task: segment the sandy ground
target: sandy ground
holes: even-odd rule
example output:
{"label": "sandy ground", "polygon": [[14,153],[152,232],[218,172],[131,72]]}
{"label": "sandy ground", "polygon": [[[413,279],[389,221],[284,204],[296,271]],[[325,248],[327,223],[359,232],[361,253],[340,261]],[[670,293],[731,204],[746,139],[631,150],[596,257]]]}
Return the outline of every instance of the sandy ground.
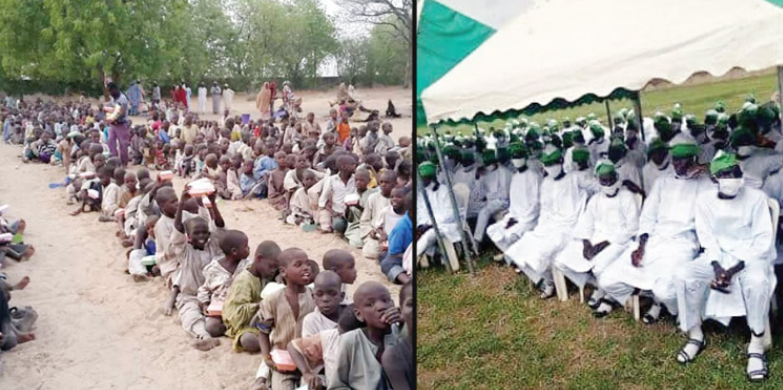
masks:
{"label": "sandy ground", "polygon": [[[181,327],[177,316],[167,317],[159,311],[167,293],[159,278],[149,282],[135,283],[125,272],[127,264],[124,250],[115,236],[115,225],[98,222],[96,212],[71,218],[63,189],[49,189],[47,184],[62,181],[64,175],[61,168],[36,164],[24,165],[18,157],[21,148],[0,144],[0,204],[10,204],[9,215],[27,220],[26,243],[35,245],[37,252],[29,262],[20,263],[10,260],[5,270],[13,283],[28,274],[32,281],[26,290],[14,292],[11,306],[31,305],[39,312],[39,319],[34,330],[38,339],[0,355],[0,390],[47,389],[246,389],[253,378],[260,360],[259,356],[231,352],[230,339],[222,338],[220,347],[208,352],[199,352],[188,345],[190,338]],[[283,248],[298,246],[319,262],[326,251],[335,248],[350,249],[357,259],[358,279],[349,290],[351,294],[363,281],[374,280],[389,285],[396,302],[399,289],[390,285],[374,260],[364,259],[359,251],[332,235],[304,232],[277,220],[275,211],[263,201],[244,201],[219,203],[228,228],[243,230],[248,234],[252,251],[262,240],[273,239]],[[179,193],[185,181],[177,179],[174,184]]]}

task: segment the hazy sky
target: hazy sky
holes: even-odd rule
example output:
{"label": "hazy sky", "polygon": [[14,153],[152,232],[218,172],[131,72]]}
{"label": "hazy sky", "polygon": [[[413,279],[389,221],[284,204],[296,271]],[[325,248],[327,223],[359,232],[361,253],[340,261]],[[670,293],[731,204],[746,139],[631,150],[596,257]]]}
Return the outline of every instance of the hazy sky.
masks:
{"label": "hazy sky", "polygon": [[342,7],[338,4],[338,0],[320,0],[324,7],[326,13],[334,18],[339,35],[348,37],[368,35],[372,25],[367,23],[353,23],[345,21],[346,16]]}

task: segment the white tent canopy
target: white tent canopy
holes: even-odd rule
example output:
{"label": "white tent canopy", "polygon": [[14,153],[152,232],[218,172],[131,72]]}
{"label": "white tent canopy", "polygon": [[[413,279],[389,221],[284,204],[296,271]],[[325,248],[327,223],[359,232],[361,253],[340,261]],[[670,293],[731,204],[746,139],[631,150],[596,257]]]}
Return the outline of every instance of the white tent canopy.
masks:
{"label": "white tent canopy", "polygon": [[722,75],[737,66],[751,72],[783,64],[783,8],[764,0],[540,0],[495,34],[442,78],[423,91],[422,99],[429,123],[473,118],[476,114],[524,108],[534,103],[545,105],[557,98],[574,101],[589,93],[605,97],[618,87],[639,91],[654,77],[679,84],[697,72],[705,71],[715,76]]}

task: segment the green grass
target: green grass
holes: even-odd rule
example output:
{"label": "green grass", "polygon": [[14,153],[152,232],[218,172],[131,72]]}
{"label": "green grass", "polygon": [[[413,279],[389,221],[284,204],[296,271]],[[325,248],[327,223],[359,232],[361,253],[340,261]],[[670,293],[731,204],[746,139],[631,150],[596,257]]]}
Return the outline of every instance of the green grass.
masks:
{"label": "green grass", "polygon": [[589,309],[581,304],[572,292],[570,301],[540,300],[527,281],[519,277],[508,267],[496,265],[487,255],[478,261],[478,269],[475,277],[464,273],[450,275],[441,268],[417,271],[417,382],[420,389],[706,389],[783,389],[783,336],[775,335],[772,350],[767,353],[771,376],[764,384],[752,384],[746,380],[744,354],[749,334],[742,320],[735,321],[729,329],[707,327],[708,347],[691,365],[684,367],[675,361],[675,355],[686,339],[677,332],[671,318],[651,326],[635,322],[630,313],[618,309],[606,319],[594,320]]}
{"label": "green grass", "polygon": [[[702,120],[705,112],[709,109],[714,107],[715,102],[722,100],[726,103],[730,112],[738,110],[747,95],[753,93],[759,102],[766,102],[777,89],[777,75],[773,72],[764,72],[763,74],[737,79],[712,82],[701,84],[675,86],[641,93],[642,111],[645,116],[651,116],[654,112],[659,110],[668,114],[674,103],[680,103],[686,113],[692,113]],[[549,118],[561,119],[568,116],[573,120],[577,117],[594,113],[603,123],[607,122],[606,111],[604,103],[593,103],[567,109],[537,114],[527,118],[543,125]],[[473,125],[459,125],[454,127],[444,126],[440,128],[445,131],[449,129],[454,133],[474,133]],[[628,100],[610,101],[610,105],[613,116],[621,107],[633,108],[632,102]],[[479,123],[480,127],[486,128],[490,126],[503,127],[505,122],[498,120],[491,123]],[[429,129],[423,125],[417,128],[418,135],[429,133]]]}

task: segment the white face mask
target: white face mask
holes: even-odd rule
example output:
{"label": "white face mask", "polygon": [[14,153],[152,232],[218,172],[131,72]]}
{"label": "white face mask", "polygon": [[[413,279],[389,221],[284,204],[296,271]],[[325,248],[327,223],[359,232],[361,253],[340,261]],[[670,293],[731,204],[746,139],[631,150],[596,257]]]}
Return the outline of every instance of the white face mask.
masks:
{"label": "white face mask", "polygon": [[739,156],[746,157],[753,153],[753,147],[751,146],[740,146],[737,151],[737,153]]}
{"label": "white face mask", "polygon": [[523,159],[511,159],[511,161],[512,165],[516,168],[520,168],[526,165],[526,159],[522,158]]}
{"label": "white face mask", "polygon": [[622,184],[620,180],[618,178],[613,185],[607,186],[602,185],[601,184],[600,189],[605,195],[609,196],[613,196],[617,194]]}
{"label": "white face mask", "polygon": [[558,176],[561,172],[563,167],[559,164],[555,164],[557,165],[549,166],[545,166],[544,169],[546,171],[547,175],[553,179]]}
{"label": "white face mask", "polygon": [[744,185],[744,178],[726,178],[724,179],[718,179],[719,192],[727,196],[733,197],[737,195],[740,190]]}

